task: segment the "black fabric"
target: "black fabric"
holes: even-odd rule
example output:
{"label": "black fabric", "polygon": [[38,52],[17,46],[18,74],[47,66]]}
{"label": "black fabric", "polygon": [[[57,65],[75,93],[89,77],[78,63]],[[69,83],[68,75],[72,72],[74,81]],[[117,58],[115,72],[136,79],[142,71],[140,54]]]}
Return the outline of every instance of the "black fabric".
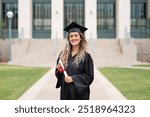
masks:
{"label": "black fabric", "polygon": [[71,32],[75,32],[84,33],[88,28],[85,27],[78,24],[74,22],[71,23],[67,26],[64,28],[64,32],[65,31],[69,33]]}
{"label": "black fabric", "polygon": [[[57,71],[57,69],[56,68],[56,73],[57,81],[56,88],[62,87],[61,88],[60,99],[63,100],[89,100],[90,96],[90,89],[89,87],[92,82],[93,82],[94,76],[94,72],[93,61],[89,53],[86,53],[85,56],[85,60],[82,62],[80,62],[79,66],[74,65],[73,60],[74,60],[76,55],[72,57],[71,55],[69,56],[68,61],[68,65],[66,69],[68,75],[72,77],[73,81],[73,83],[69,83],[69,84],[64,81],[64,74]],[[57,61],[58,63],[58,60]]]}
{"label": "black fabric", "polygon": [[78,28],[71,28],[68,33],[75,32],[77,32],[82,33],[80,29]]}

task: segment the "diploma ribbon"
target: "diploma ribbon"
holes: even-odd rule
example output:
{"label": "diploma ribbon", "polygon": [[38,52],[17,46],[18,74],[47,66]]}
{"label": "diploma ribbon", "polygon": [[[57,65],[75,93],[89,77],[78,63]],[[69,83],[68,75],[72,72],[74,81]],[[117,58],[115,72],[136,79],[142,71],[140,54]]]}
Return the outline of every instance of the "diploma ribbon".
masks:
{"label": "diploma ribbon", "polygon": [[66,78],[68,76],[66,71],[62,63],[61,59],[59,59],[59,62],[63,70],[63,72]]}

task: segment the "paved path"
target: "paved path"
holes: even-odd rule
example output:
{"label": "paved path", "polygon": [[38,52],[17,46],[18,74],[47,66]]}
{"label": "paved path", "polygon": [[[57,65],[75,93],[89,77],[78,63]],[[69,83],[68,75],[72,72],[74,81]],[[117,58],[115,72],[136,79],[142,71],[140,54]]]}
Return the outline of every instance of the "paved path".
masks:
{"label": "paved path", "polygon": [[[54,75],[54,68],[56,67],[54,67],[46,74],[37,82],[28,90],[18,99],[21,100],[59,100],[59,89],[56,89],[55,87],[56,81],[56,77]],[[110,83],[95,67],[95,78],[91,86],[91,95],[90,99],[93,100],[126,100],[126,98]]]}

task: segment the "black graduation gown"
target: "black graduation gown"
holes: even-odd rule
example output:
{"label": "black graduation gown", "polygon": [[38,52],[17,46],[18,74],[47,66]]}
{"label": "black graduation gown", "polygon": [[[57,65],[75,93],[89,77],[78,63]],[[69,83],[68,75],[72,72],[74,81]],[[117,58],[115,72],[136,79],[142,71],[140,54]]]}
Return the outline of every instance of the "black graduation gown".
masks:
{"label": "black graduation gown", "polygon": [[[57,88],[61,87],[60,95],[60,99],[63,100],[89,100],[90,96],[90,89],[89,87],[92,82],[93,82],[94,76],[94,72],[93,61],[89,53],[87,53],[86,52],[84,61],[80,62],[78,67],[75,65],[73,63],[74,60],[76,55],[73,56],[73,58],[71,54],[68,58],[68,65],[66,69],[67,74],[72,77],[73,81],[73,83],[66,83],[64,80],[64,74],[60,72],[56,69],[56,70],[55,74],[57,78],[57,82],[56,87]],[[57,61],[58,63],[58,60]]]}

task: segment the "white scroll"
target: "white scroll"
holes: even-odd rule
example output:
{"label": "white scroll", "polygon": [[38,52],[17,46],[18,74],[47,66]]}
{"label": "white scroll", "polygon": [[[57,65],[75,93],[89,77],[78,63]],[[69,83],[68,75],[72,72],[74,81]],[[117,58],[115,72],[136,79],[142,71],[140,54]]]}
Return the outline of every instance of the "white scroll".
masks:
{"label": "white scroll", "polygon": [[60,58],[58,64],[59,62],[62,68],[63,68],[63,72],[66,78],[68,76],[66,71],[62,63],[62,62]]}

